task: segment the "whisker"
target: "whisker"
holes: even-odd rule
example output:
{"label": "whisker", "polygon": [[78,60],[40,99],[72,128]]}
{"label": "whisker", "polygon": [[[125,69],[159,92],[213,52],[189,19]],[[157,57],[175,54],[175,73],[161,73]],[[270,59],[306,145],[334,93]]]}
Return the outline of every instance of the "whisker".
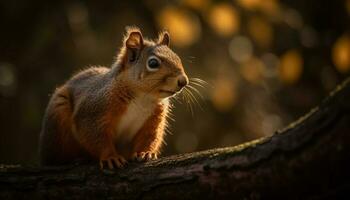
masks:
{"label": "whisker", "polygon": [[171,98],[173,99],[177,102],[181,104],[183,103],[179,100],[179,97],[177,94]]}
{"label": "whisker", "polygon": [[189,103],[188,96],[188,95],[185,90],[182,92],[182,96],[183,100],[187,103],[187,107]]}
{"label": "whisker", "polygon": [[203,111],[203,109],[201,105],[196,98],[192,93],[190,89],[186,88],[184,89],[188,89],[188,92],[192,99],[193,103],[195,103],[199,106],[202,111]]}
{"label": "whisker", "polygon": [[184,91],[186,92],[187,96],[187,97],[189,100],[189,104],[192,116],[193,117],[194,117],[193,104],[195,104],[195,103],[191,95],[191,94],[187,88],[183,88],[186,89]]}
{"label": "whisker", "polygon": [[185,87],[184,90],[186,93],[188,98],[191,103],[195,103],[194,102],[191,96],[190,95],[188,88]]}
{"label": "whisker", "polygon": [[204,89],[207,88],[205,86],[200,83],[194,82],[195,81],[190,81],[189,84],[192,84],[200,87]]}
{"label": "whisker", "polygon": [[199,78],[195,77],[192,77],[189,79],[199,81],[200,82],[207,83],[207,82]]}
{"label": "whisker", "polygon": [[194,87],[189,84],[189,85],[186,86],[190,88],[188,89],[192,89],[203,101],[204,99],[200,92]]}
{"label": "whisker", "polygon": [[183,98],[186,103],[187,109],[189,109],[193,118],[193,115],[194,117],[193,112],[192,105],[190,99],[189,101],[189,97],[187,91],[188,90],[184,90],[182,94],[183,94]]}
{"label": "whisker", "polygon": [[205,85],[211,86],[209,83],[201,79],[197,78],[190,78],[191,81]]}
{"label": "whisker", "polygon": [[195,96],[193,95],[190,89],[186,87],[185,90],[188,92],[189,96],[193,103],[198,103],[196,100]]}

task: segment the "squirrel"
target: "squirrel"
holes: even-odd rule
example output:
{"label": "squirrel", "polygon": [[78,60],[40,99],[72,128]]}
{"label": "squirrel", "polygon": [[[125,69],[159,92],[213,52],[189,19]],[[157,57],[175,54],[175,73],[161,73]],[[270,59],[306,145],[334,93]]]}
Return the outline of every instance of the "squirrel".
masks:
{"label": "squirrel", "polygon": [[169,99],[181,91],[189,82],[181,61],[178,55],[169,48],[170,38],[168,31],[160,32],[157,39],[153,41],[144,38],[139,28],[135,27],[127,27],[122,46],[114,62],[110,68],[104,67],[91,67],[78,73],[61,86],[57,88],[51,97],[45,112],[39,142],[39,153],[41,165],[58,165],[70,163],[79,160],[99,161],[101,169],[108,167],[109,169],[122,168],[131,160],[146,161],[158,158],[163,141],[165,129],[167,125],[167,115],[170,109]]}

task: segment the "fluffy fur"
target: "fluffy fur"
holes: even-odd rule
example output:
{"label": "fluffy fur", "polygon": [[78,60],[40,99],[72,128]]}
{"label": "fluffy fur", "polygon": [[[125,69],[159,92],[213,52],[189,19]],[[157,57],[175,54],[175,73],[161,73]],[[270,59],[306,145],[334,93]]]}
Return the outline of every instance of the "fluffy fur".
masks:
{"label": "fluffy fur", "polygon": [[[141,31],[137,27],[127,28],[122,47],[112,68],[100,67],[91,67],[75,75],[63,85],[55,90],[46,109],[39,143],[40,157],[41,163],[47,165],[54,165],[70,163],[79,160],[93,160],[100,161],[101,167],[108,166],[109,168],[122,167],[130,159],[145,160],[157,158],[163,141],[167,114],[169,110],[168,98],[176,92],[180,92],[182,88],[177,85],[179,77],[188,81],[180,59],[169,47],[170,38],[168,32],[162,32],[155,42],[143,38]],[[159,68],[156,72],[146,71],[147,59],[151,56],[156,56],[162,61]]]}

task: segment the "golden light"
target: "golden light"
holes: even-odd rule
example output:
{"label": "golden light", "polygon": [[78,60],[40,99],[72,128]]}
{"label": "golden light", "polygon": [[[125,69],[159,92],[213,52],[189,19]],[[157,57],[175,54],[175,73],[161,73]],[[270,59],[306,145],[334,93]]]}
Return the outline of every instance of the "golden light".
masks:
{"label": "golden light", "polygon": [[261,0],[237,0],[237,3],[242,7],[248,10],[253,10],[259,7],[261,3]]}
{"label": "golden light", "polygon": [[346,0],[345,4],[347,4],[345,6],[349,15],[350,15],[350,0]]}
{"label": "golden light", "polygon": [[157,19],[159,24],[163,29],[167,29],[171,35],[171,41],[175,46],[182,47],[186,47],[192,44],[198,40],[200,36],[201,32],[201,28],[198,20],[196,16],[179,8],[170,6],[163,9],[159,14]]}
{"label": "golden light", "polygon": [[189,7],[199,11],[205,11],[208,7],[210,4],[210,0],[182,0],[182,4],[183,4]]}
{"label": "golden light", "polygon": [[268,16],[273,17],[274,20],[278,19],[281,15],[281,8],[278,0],[236,0],[239,5],[245,9],[250,10],[258,10]]}
{"label": "golden light", "polygon": [[213,30],[218,34],[225,37],[230,36],[239,30],[240,22],[240,18],[238,13],[235,8],[231,5],[227,3],[222,3],[213,6],[210,11],[208,21]]}
{"label": "golden light", "polygon": [[241,73],[243,78],[251,83],[255,84],[259,84],[262,80],[265,67],[264,63],[259,59],[254,57],[253,57],[246,62],[240,67],[240,73]]}
{"label": "golden light", "polygon": [[279,73],[279,77],[281,81],[287,84],[292,84],[297,82],[300,78],[302,74],[303,70],[303,59],[300,53],[296,50],[290,50],[281,56],[280,63],[278,69]]}
{"label": "golden light", "polygon": [[268,47],[271,45],[273,37],[273,31],[271,25],[264,19],[263,18],[254,16],[255,17],[250,18],[247,25],[248,27],[248,31],[251,36],[257,44],[261,47],[267,48]]}
{"label": "golden light", "polygon": [[236,102],[237,97],[237,93],[235,85],[232,79],[224,76],[221,76],[217,78],[217,79],[214,83],[214,88],[212,91],[211,96],[212,102],[215,108],[219,111],[224,112],[229,110],[233,107]]}
{"label": "golden light", "polygon": [[281,15],[281,9],[280,4],[278,0],[263,0],[260,5],[259,9],[265,14],[269,16],[274,17],[276,19],[278,19]]}
{"label": "golden light", "polygon": [[332,54],[332,58],[336,68],[339,72],[344,73],[348,72],[350,69],[350,39],[348,35],[344,35],[339,38],[338,38],[333,47]]}

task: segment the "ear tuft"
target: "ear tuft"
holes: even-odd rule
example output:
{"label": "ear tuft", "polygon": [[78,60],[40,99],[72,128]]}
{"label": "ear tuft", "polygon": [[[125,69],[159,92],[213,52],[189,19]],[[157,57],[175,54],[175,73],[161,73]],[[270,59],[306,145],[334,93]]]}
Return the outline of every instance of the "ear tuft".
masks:
{"label": "ear tuft", "polygon": [[160,33],[158,39],[158,44],[163,45],[169,46],[170,44],[170,36],[168,32],[166,31],[164,31]]}
{"label": "ear tuft", "polygon": [[143,46],[143,37],[141,32],[139,28],[137,27],[127,27],[126,30],[125,42],[125,46],[128,48],[135,49],[141,49]]}

